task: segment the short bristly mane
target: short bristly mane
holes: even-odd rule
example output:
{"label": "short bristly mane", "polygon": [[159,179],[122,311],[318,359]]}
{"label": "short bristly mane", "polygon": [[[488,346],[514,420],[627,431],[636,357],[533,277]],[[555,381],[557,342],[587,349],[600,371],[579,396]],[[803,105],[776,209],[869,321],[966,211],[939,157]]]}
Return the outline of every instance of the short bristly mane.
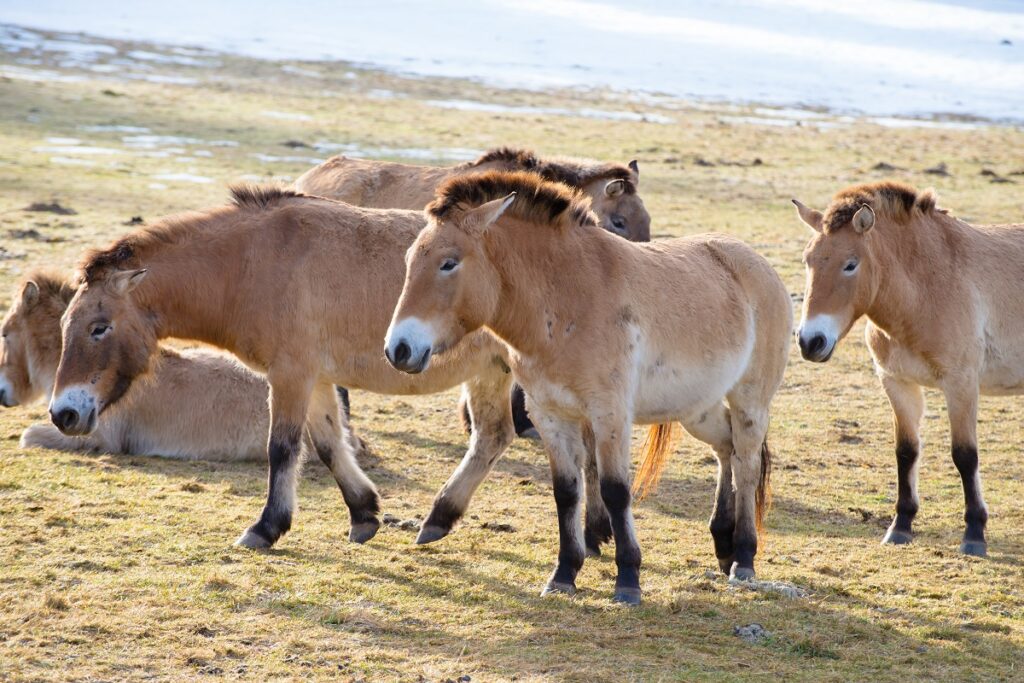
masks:
{"label": "short bristly mane", "polygon": [[535,173],[550,181],[563,183],[572,187],[581,189],[589,183],[599,180],[623,180],[627,194],[636,192],[632,171],[625,165],[580,159],[562,158],[542,159],[530,150],[503,147],[490,150],[476,160],[465,165],[466,169],[493,163],[503,164],[510,170],[520,170]]}
{"label": "short bristly mane", "polygon": [[862,206],[867,205],[876,213],[898,223],[907,223],[916,213],[925,214],[936,208],[936,198],[932,190],[918,191],[911,186],[895,181],[883,181],[875,183],[857,185],[846,188],[835,195],[825,211],[822,224],[826,233],[831,233],[850,223],[854,215]]}
{"label": "short bristly mane", "polygon": [[156,246],[173,244],[209,227],[225,211],[232,209],[263,211],[277,206],[287,200],[309,197],[305,194],[275,186],[238,185],[230,187],[231,205],[201,212],[189,212],[165,218],[150,226],[143,227],[120,238],[107,248],[89,250],[79,264],[80,283],[85,284],[100,280],[111,271],[142,267],[141,259],[148,250]]}
{"label": "short bristly mane", "polygon": [[529,222],[561,224],[560,217],[569,215],[574,223],[581,226],[597,226],[596,216],[591,212],[589,200],[577,190],[564,184],[544,180],[536,174],[520,171],[489,171],[484,173],[456,176],[442,184],[437,190],[435,199],[426,209],[431,216],[442,219],[448,216],[457,207],[467,210],[506,196],[514,192],[518,195],[505,214]]}
{"label": "short bristly mane", "polygon": [[55,273],[42,270],[31,271],[23,280],[23,283],[34,282],[39,289],[41,300],[60,300],[65,304],[69,303],[75,292],[75,286],[65,277]]}

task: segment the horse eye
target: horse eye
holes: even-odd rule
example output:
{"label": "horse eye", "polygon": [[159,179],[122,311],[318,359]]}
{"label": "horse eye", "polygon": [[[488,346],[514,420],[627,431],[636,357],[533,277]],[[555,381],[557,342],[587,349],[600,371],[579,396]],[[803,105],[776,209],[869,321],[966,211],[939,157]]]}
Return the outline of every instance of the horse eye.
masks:
{"label": "horse eye", "polygon": [[443,272],[449,272],[455,269],[459,265],[459,261],[457,259],[449,258],[444,261],[439,269]]}
{"label": "horse eye", "polygon": [[624,230],[626,227],[626,223],[623,217],[614,214],[611,218],[612,225],[619,230]]}
{"label": "horse eye", "polygon": [[851,273],[857,269],[858,263],[856,260],[851,260],[845,265],[843,271],[849,273]]}
{"label": "horse eye", "polygon": [[90,331],[91,336],[95,338],[101,337],[105,334],[111,329],[109,324],[98,323],[93,325]]}

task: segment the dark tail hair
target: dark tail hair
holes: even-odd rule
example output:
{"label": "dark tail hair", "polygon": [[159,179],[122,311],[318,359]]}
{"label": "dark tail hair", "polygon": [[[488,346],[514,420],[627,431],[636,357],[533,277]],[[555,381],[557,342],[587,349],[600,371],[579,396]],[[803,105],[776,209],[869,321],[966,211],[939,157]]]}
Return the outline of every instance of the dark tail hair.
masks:
{"label": "dark tail hair", "polygon": [[771,504],[771,490],[770,483],[772,459],[772,455],[767,443],[767,436],[761,445],[761,471],[755,495],[755,506],[756,525],[759,535],[763,532],[763,523]]}
{"label": "dark tail hair", "polygon": [[661,476],[667,456],[671,452],[675,439],[675,423],[664,423],[651,426],[642,448],[642,460],[635,477],[632,489],[633,494],[638,500],[642,500],[649,493],[655,489]]}

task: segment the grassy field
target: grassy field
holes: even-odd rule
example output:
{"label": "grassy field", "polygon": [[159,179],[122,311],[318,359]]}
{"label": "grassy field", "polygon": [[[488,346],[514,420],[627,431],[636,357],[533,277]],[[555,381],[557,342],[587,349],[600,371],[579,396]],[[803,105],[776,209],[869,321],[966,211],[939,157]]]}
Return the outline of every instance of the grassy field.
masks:
{"label": "grassy field", "polygon": [[[347,543],[348,514],[330,475],[317,463],[307,464],[295,526],[273,551],[255,554],[230,545],[263,506],[264,466],[174,462],[138,457],[73,455],[17,448],[21,429],[46,417],[44,404],[5,410],[0,423],[0,680],[273,679],[540,681],[801,680],[827,681],[1024,680],[1024,461],[1019,452],[1024,404],[1014,399],[983,399],[979,427],[982,470],[990,512],[988,560],[959,556],[963,501],[940,397],[929,391],[916,543],[903,548],[878,545],[893,510],[896,475],[888,406],[874,376],[859,324],[828,366],[805,364],[795,352],[773,411],[774,507],[758,559],[759,578],[792,583],[808,592],[801,599],[731,587],[717,569],[707,528],[716,470],[709,449],[683,439],[658,491],[637,508],[646,602],[635,611],[610,604],[615,562],[606,557],[586,563],[575,599],[538,597],[557,553],[556,522],[546,459],[537,443],[518,440],[476,497],[470,515],[447,540],[415,547],[414,532],[391,525],[364,547]],[[230,181],[290,179],[336,150],[446,164],[500,144],[613,160],[640,159],[641,189],[659,237],[717,230],[742,237],[771,260],[799,303],[804,281],[799,256],[808,235],[788,201],[795,196],[819,209],[842,186],[891,176],[938,189],[940,204],[971,221],[1004,222],[1024,220],[1023,132],[1010,128],[899,127],[811,113],[797,126],[788,112],[591,92],[502,92],[468,81],[410,78],[338,64],[279,63],[105,41],[116,49],[76,60],[60,53],[0,52],[0,288],[5,308],[18,278],[35,266],[71,268],[83,248],[104,243],[130,229],[126,222],[224,202]],[[374,450],[365,467],[384,497],[384,511],[404,520],[421,516],[465,450],[452,393],[407,399],[353,393],[353,423]],[[759,623],[770,635],[751,644],[734,635],[734,628]],[[74,215],[25,211],[35,202],[57,202]],[[486,523],[511,524],[511,533],[485,528]],[[943,162],[949,175],[923,173]],[[131,57],[139,49],[165,58]]]}

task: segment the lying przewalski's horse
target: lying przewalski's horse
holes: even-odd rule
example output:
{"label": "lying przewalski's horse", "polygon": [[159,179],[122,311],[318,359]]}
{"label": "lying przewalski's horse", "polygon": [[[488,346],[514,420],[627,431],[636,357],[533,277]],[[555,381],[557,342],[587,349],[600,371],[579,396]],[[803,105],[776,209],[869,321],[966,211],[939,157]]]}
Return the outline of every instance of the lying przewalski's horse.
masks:
{"label": "lying przewalski's horse", "polygon": [[[51,423],[32,424],[22,435],[20,446],[61,450],[159,456],[188,459],[217,460],[264,460],[266,451],[267,415],[267,387],[264,379],[223,353],[197,349],[178,352],[162,347],[149,375],[135,382],[118,405],[98,420],[95,431],[85,436],[65,436]],[[51,393],[61,353],[61,319],[76,289],[63,278],[40,272],[28,276],[2,323],[3,343],[0,352],[0,405],[7,407],[28,403]]]}
{"label": "lying przewalski's horse", "polygon": [[[717,498],[711,528],[720,565],[738,578],[753,578],[758,525],[765,509],[770,457],[765,443],[771,400],[783,377],[792,326],[791,301],[780,279],[766,261],[742,243],[723,236],[704,236],[636,246],[600,230],[580,193],[530,174],[496,172],[453,179],[441,187],[428,210],[429,222],[408,252],[405,285],[386,337],[386,354],[394,366],[410,373],[430,372],[434,358],[483,326],[510,346],[510,365],[527,392],[532,413],[548,451],[559,518],[560,548],[558,562],[544,592],[573,592],[584,557],[579,510],[584,455],[583,432],[589,423],[594,431],[601,494],[612,521],[618,570],[614,599],[634,604],[640,601],[640,553],[633,526],[629,480],[631,424],[655,424],[654,433],[664,433],[678,419],[690,433],[714,448],[720,464]],[[644,460],[661,465],[669,440],[656,438]]]}
{"label": "lying przewalski's horse", "polygon": [[934,194],[891,181],[847,188],[836,195],[823,214],[794,200],[801,218],[816,232],[803,254],[808,275],[799,340],[804,359],[825,363],[858,318],[867,315],[866,340],[894,414],[898,484],[896,515],[882,543],[906,544],[912,540],[912,522],[919,508],[917,485],[921,419],[925,409],[921,387],[936,387],[944,393],[950,420],[953,461],[961,476],[966,504],[966,528],[960,550],[965,554],[985,556],[987,548],[984,534],[987,516],[979,474],[976,433],[978,394],[1024,394],[1024,299],[1019,292],[1024,279],[1024,224],[974,227],[937,208]]}
{"label": "lying przewalski's horse", "polygon": [[437,186],[453,177],[495,170],[510,171],[522,170],[537,174],[547,180],[564,183],[579,190],[591,199],[591,207],[606,230],[632,241],[645,242],[650,241],[650,217],[638,194],[639,168],[635,160],[626,165],[568,158],[541,159],[529,150],[498,148],[489,151],[474,161],[451,167],[433,167],[335,156],[300,176],[293,184],[296,190],[309,194],[335,199],[359,206],[381,208],[421,209],[433,200]]}
{"label": "lying przewalski's horse", "polygon": [[158,350],[157,340],[168,337],[198,340],[229,350],[251,366],[265,371],[270,385],[269,492],[262,516],[238,541],[248,547],[268,547],[291,527],[302,434],[310,436],[316,452],[336,478],[352,517],[351,539],[363,543],[379,529],[377,491],[354,461],[345,413],[339,413],[334,383],[387,394],[431,394],[464,383],[475,427],[465,458],[439,494],[417,540],[424,542],[443,537],[463,514],[476,488],[513,438],[508,394],[511,383],[505,347],[486,332],[474,334],[439,358],[430,372],[414,377],[396,371],[385,361],[380,344],[401,291],[404,274],[404,254],[426,222],[423,211],[373,210],[272,188],[236,188],[234,205],[173,217],[128,234],[106,249],[89,254],[83,262],[81,284],[63,319],[63,350],[51,404],[51,418],[66,435],[90,433],[99,415],[124,397],[135,378],[146,373]]}

